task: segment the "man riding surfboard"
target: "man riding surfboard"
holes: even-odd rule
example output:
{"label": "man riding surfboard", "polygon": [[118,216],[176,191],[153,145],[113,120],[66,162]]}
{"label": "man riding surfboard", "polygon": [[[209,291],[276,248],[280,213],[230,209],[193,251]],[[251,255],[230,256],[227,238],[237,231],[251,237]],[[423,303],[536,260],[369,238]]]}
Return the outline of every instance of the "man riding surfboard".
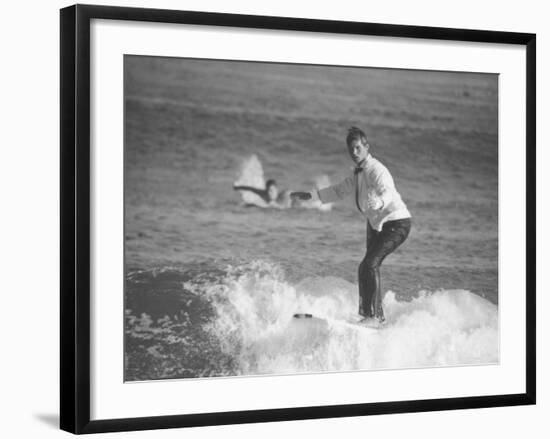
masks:
{"label": "man riding surfboard", "polygon": [[351,127],[348,131],[346,142],[348,152],[355,165],[350,175],[342,181],[328,187],[310,192],[292,192],[290,195],[293,200],[303,200],[318,199],[323,203],[330,203],[353,194],[355,206],[365,216],[367,223],[367,251],[358,269],[359,297],[359,314],[365,319],[376,319],[380,324],[385,321],[382,303],[380,273],[380,267],[385,258],[401,245],[408,237],[411,227],[411,215],[396,188],[392,177],[387,168],[370,154],[370,149],[365,133],[357,127]]}

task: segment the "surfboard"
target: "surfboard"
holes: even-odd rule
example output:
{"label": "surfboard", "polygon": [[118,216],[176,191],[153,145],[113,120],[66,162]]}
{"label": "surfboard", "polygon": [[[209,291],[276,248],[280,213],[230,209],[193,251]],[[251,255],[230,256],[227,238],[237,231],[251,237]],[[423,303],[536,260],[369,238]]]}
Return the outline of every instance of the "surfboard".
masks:
{"label": "surfboard", "polygon": [[336,327],[352,329],[353,330],[366,331],[374,333],[377,332],[384,327],[374,322],[367,322],[361,321],[359,317],[354,316],[344,320],[324,317],[320,316],[316,316],[310,313],[297,313],[293,315],[293,320],[296,322],[295,325],[319,328],[326,327]]}

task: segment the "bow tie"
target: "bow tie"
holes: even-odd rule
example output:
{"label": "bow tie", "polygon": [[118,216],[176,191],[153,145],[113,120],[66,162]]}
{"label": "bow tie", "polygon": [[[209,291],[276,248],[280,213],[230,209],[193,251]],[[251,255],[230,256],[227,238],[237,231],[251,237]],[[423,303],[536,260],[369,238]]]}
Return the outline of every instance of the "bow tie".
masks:
{"label": "bow tie", "polygon": [[367,164],[368,159],[369,155],[368,157],[364,159],[359,163],[355,166],[354,170],[354,174],[356,175],[365,169]]}

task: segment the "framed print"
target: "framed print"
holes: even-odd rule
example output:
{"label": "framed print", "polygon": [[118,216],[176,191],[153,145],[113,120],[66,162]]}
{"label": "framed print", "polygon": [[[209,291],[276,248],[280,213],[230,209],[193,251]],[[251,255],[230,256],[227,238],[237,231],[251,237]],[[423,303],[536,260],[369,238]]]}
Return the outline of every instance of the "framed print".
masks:
{"label": "framed print", "polygon": [[78,5],[61,10],[61,429],[85,433],[535,404],[535,34],[180,11]]}

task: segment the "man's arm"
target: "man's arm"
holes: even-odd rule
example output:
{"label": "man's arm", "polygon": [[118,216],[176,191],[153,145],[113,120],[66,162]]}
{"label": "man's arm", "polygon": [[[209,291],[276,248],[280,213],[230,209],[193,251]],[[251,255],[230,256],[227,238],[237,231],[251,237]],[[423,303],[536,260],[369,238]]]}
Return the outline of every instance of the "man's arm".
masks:
{"label": "man's arm", "polygon": [[317,193],[320,200],[323,204],[330,203],[343,198],[353,192],[355,187],[355,180],[353,175],[348,177],[342,181],[338,183],[322,189],[318,190]]}
{"label": "man's arm", "polygon": [[291,192],[290,196],[292,200],[308,201],[309,200],[320,200],[322,204],[330,203],[343,198],[354,190],[355,184],[353,175],[337,184],[321,189],[308,192]]}

